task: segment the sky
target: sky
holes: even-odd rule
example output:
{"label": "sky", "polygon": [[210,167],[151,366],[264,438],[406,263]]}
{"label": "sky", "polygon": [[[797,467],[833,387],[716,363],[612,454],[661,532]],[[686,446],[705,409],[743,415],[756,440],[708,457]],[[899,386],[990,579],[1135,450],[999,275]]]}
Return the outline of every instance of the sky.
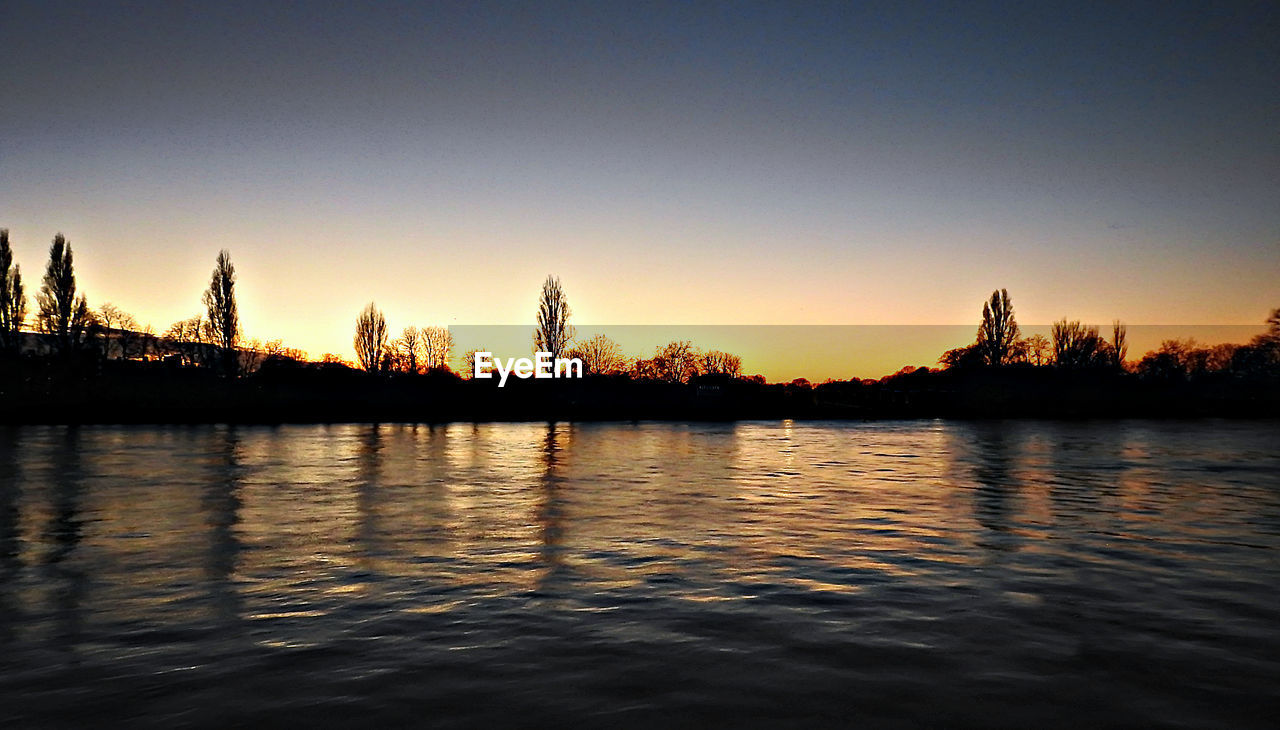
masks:
{"label": "sky", "polygon": [[219,248],[232,252],[244,335],[352,358],[353,319],[370,300],[386,313],[390,326],[532,324],[541,283],[549,273],[560,276],[577,322],[592,325],[975,325],[992,289],[1008,288],[1021,323],[1045,324],[1062,317],[1104,324],[1260,324],[1280,299],[1280,7],[1273,3],[626,3],[0,2],[0,227],[7,227],[32,293],[56,231],[72,241],[79,283],[93,305],[112,302],[158,329],[197,313]]}

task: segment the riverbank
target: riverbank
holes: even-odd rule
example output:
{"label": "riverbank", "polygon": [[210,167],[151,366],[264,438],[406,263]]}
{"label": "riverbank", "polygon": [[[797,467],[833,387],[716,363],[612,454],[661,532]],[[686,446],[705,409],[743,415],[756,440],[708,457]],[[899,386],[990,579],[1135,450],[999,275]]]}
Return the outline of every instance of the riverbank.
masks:
{"label": "riverbank", "polygon": [[987,418],[1093,418],[1280,417],[1280,379],[1221,377],[1151,380],[1124,373],[1030,369],[907,372],[877,381],[772,384],[724,377],[697,378],[689,383],[638,381],[618,376],[552,381],[511,381],[502,389],[490,380],[462,380],[450,374],[412,375],[372,375],[347,369],[302,369],[261,373],[231,380],[209,370],[134,365],[62,374],[36,369],[8,372],[0,391],[0,423],[271,423],[684,420]]}

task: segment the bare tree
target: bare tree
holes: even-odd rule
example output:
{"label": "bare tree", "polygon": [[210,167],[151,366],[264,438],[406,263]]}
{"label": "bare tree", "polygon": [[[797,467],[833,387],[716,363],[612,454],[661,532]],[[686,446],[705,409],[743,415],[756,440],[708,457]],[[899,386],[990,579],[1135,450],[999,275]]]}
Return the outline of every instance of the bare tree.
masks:
{"label": "bare tree", "polygon": [[26,299],[19,266],[14,264],[8,229],[0,229],[0,350],[17,354],[20,346],[20,332],[26,316]]}
{"label": "bare tree", "polygon": [[208,290],[204,293],[203,299],[214,344],[220,348],[224,367],[228,375],[235,376],[238,356],[235,348],[240,338],[240,330],[237,305],[235,297],[235,271],[227,250],[223,249],[218,254]]}
{"label": "bare tree", "polygon": [[110,359],[113,342],[122,359],[127,359],[132,340],[137,334],[133,331],[137,326],[136,320],[132,316],[115,305],[108,302],[98,307],[97,318],[102,339],[102,353],[104,358]]}
{"label": "bare tree", "polygon": [[162,336],[164,340],[162,344],[165,351],[169,354],[178,356],[184,365],[189,363],[188,353],[186,352],[185,345],[189,338],[187,331],[187,320],[178,320],[171,324],[165,331]]}
{"label": "bare tree", "polygon": [[281,356],[285,350],[282,339],[275,339],[265,342],[262,346],[263,353],[265,358]]}
{"label": "bare tree", "polygon": [[387,328],[385,318],[372,301],[359,315],[356,322],[356,332],[354,340],[355,349],[361,367],[369,373],[376,373],[381,366],[387,343]]}
{"label": "bare tree", "polygon": [[1041,366],[1048,363],[1051,350],[1051,344],[1047,338],[1037,333],[1026,340],[1027,357],[1029,362],[1036,366]]}
{"label": "bare tree", "polygon": [[569,350],[568,357],[581,359],[586,373],[591,374],[606,374],[620,371],[625,367],[626,361],[621,352],[619,345],[610,338],[602,334],[598,334],[582,342],[579,342]]}
{"label": "bare tree", "polygon": [[240,372],[248,374],[257,372],[266,358],[262,342],[257,338],[253,338],[235,350],[238,368]]}
{"label": "bare tree", "polygon": [[560,358],[569,347],[575,333],[573,328],[568,322],[571,315],[571,311],[558,278],[549,275],[543,285],[540,300],[534,337],[534,349],[539,352],[549,352],[553,358]]}
{"label": "bare tree", "polygon": [[429,372],[433,370],[448,369],[454,343],[452,334],[447,327],[438,326],[422,327],[419,332],[422,341],[423,365],[424,370]]}
{"label": "bare tree", "polygon": [[637,380],[657,380],[661,379],[663,374],[660,370],[659,366],[658,357],[653,358],[637,358],[630,363],[629,369],[631,377]]}
{"label": "bare tree", "polygon": [[653,360],[653,369],[657,379],[672,382],[685,382],[698,373],[699,353],[689,341],[674,341],[658,349]]}
{"label": "bare tree", "polygon": [[321,357],[319,361],[322,366],[349,368],[354,369],[354,363],[334,353],[324,353]]}
{"label": "bare tree", "polygon": [[285,347],[281,339],[268,340],[261,346],[264,364],[267,360],[290,360],[302,362],[307,360],[307,353],[297,348],[289,348]]}
{"label": "bare tree", "polygon": [[85,302],[83,295],[78,302],[76,295],[76,286],[71,245],[59,232],[52,241],[49,252],[49,259],[37,299],[38,304],[37,325],[40,332],[55,335],[60,352],[69,353],[87,325],[87,303],[83,314],[78,304]]}
{"label": "bare tree", "polygon": [[196,315],[190,318],[173,323],[166,331],[164,337],[169,340],[168,349],[171,353],[179,355],[185,365],[199,366],[207,364],[211,359],[209,351],[214,340],[212,327],[207,319],[200,315]]}
{"label": "bare tree", "polygon": [[183,365],[196,365],[198,361],[198,350],[202,339],[203,321],[200,316],[177,321],[170,325],[163,335],[167,341],[166,348],[170,353],[178,356]]}
{"label": "bare tree", "polygon": [[394,346],[401,368],[406,372],[415,374],[420,371],[421,363],[422,337],[419,329],[413,325],[404,329],[400,337],[395,341]]}
{"label": "bare tree", "polygon": [[701,355],[699,366],[702,374],[711,375],[724,375],[735,377],[741,375],[741,357],[716,350],[711,350]]}
{"label": "bare tree", "polygon": [[118,322],[115,339],[121,359],[127,360],[132,358],[132,354],[139,349],[138,343],[144,334],[139,331],[138,322],[132,315],[122,312]]}
{"label": "bare tree", "polygon": [[985,364],[989,366],[997,367],[1006,364],[1015,344],[1019,337],[1019,331],[1011,301],[1005,288],[993,292],[989,301],[984,303],[982,321],[978,330],[976,344]]}
{"label": "bare tree", "polygon": [[479,352],[487,352],[488,350],[483,347],[477,347],[469,350],[463,353],[460,359],[460,367],[457,372],[464,379],[473,379],[475,375],[475,355]]}

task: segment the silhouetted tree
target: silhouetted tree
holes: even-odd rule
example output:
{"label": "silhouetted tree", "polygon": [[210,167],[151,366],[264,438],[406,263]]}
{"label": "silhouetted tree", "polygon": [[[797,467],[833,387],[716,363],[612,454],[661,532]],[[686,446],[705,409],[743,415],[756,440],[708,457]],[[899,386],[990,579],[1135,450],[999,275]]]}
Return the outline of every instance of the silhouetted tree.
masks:
{"label": "silhouetted tree", "polygon": [[1250,342],[1250,346],[1269,352],[1275,359],[1280,360],[1280,307],[1272,311],[1266,321],[1268,327],[1265,332],[1257,336]]}
{"label": "silhouetted tree", "polygon": [[537,317],[537,324],[534,334],[534,346],[536,351],[550,353],[553,358],[560,358],[568,348],[574,336],[574,330],[568,322],[571,315],[571,311],[558,278],[549,275],[543,285]]}
{"label": "silhouetted tree", "polygon": [[372,301],[357,318],[354,342],[356,352],[360,365],[366,372],[375,373],[380,368],[387,343],[387,328],[385,318]]}
{"label": "silhouetted tree", "polygon": [[320,360],[321,364],[332,366],[340,366],[348,368],[352,368],[352,363],[339,355],[332,353],[325,353]]}
{"label": "silhouetted tree", "polygon": [[1114,320],[1112,329],[1111,352],[1113,356],[1113,364],[1118,369],[1123,369],[1128,349],[1127,338],[1127,327],[1119,320]]}
{"label": "silhouetted tree", "polygon": [[631,377],[637,380],[657,380],[661,379],[657,358],[637,358],[631,362],[629,369]]}
{"label": "silhouetted tree", "polygon": [[698,373],[699,352],[687,341],[674,341],[658,349],[652,361],[653,374],[656,379],[671,382],[685,382]]}
{"label": "silhouetted tree", "polygon": [[1270,342],[1280,344],[1280,308],[1276,308],[1271,312],[1266,321],[1269,329],[1261,335],[1259,335],[1260,341]]}
{"label": "silhouetted tree", "polygon": [[598,334],[574,345],[568,352],[568,357],[578,358],[582,361],[585,373],[598,375],[621,371],[625,367],[626,361],[618,344],[610,338],[602,334]]}
{"label": "silhouetted tree", "polygon": [[989,301],[984,303],[982,320],[977,335],[976,345],[984,363],[989,366],[998,367],[1007,363],[1010,354],[1019,338],[1019,331],[1011,301],[1005,288],[993,292]]}
{"label": "silhouetted tree", "polygon": [[458,372],[463,379],[473,379],[475,375],[475,355],[479,352],[487,352],[488,350],[483,347],[479,347],[468,350],[462,354],[459,361],[461,365]]}
{"label": "silhouetted tree", "polygon": [[1242,345],[1230,343],[1222,343],[1206,348],[1203,363],[1206,371],[1211,372],[1230,371],[1238,351]]}
{"label": "silhouetted tree", "polygon": [[1048,363],[1051,350],[1051,343],[1047,338],[1040,334],[1036,334],[1026,339],[1027,356],[1029,361],[1036,366],[1041,366]]}
{"label": "silhouetted tree", "polygon": [[1146,379],[1169,379],[1184,378],[1188,373],[1192,360],[1190,353],[1196,348],[1194,340],[1173,340],[1164,340],[1157,350],[1147,352],[1136,365],[1137,372]]}
{"label": "silhouetted tree", "polygon": [[702,375],[724,375],[735,377],[741,375],[741,358],[735,355],[716,350],[711,350],[701,355],[699,362],[699,370]]}
{"label": "silhouetted tree", "polygon": [[237,360],[236,346],[240,337],[240,330],[235,293],[235,271],[227,250],[223,249],[218,254],[209,287],[203,298],[214,344],[220,348],[224,367],[228,375],[235,375]]}
{"label": "silhouetted tree", "polygon": [[938,362],[948,369],[964,369],[978,367],[985,364],[985,360],[979,346],[975,344],[949,350],[941,355]]}
{"label": "silhouetted tree", "polygon": [[19,265],[14,264],[8,229],[0,229],[0,350],[12,353],[18,352],[20,344],[20,332],[26,316],[26,298]]}
{"label": "silhouetted tree", "polygon": [[112,303],[105,303],[98,308],[97,315],[97,321],[100,327],[102,354],[104,358],[110,358],[113,343],[123,359],[127,359],[137,337],[135,330],[137,326],[136,320],[132,316]]}
{"label": "silhouetted tree", "polygon": [[282,339],[275,339],[264,342],[262,346],[262,350],[265,358],[281,356],[285,350]]}
{"label": "silhouetted tree", "polygon": [[422,327],[419,331],[422,342],[423,366],[425,371],[442,370],[448,370],[454,342],[452,334],[447,327],[438,326]]}
{"label": "silhouetted tree", "polygon": [[55,335],[58,349],[64,353],[69,353],[88,323],[87,303],[82,313],[80,304],[85,302],[82,295],[77,302],[72,247],[62,234],[58,232],[50,245],[49,260],[37,300],[38,304],[37,327],[42,333]]}
{"label": "silhouetted tree", "polygon": [[263,364],[270,362],[280,363],[285,362],[293,362],[298,363],[307,361],[307,353],[299,349],[284,347],[282,339],[273,339],[262,344]]}
{"label": "silhouetted tree", "polygon": [[85,295],[81,294],[76,298],[69,330],[70,341],[72,349],[76,349],[86,345],[91,336],[100,326],[96,316],[89,307]]}
{"label": "silhouetted tree", "polygon": [[1062,368],[1074,368],[1097,367],[1110,364],[1113,360],[1108,343],[1101,337],[1097,326],[1084,326],[1078,321],[1069,322],[1064,319],[1052,324],[1051,334],[1053,343],[1055,364]]}
{"label": "silhouetted tree", "polygon": [[172,354],[178,355],[183,365],[201,365],[208,359],[206,350],[210,337],[211,329],[203,316],[197,315],[190,318],[174,322],[166,331],[164,336],[168,341],[165,348]]}
{"label": "silhouetted tree", "polygon": [[400,371],[415,374],[420,371],[421,363],[422,338],[418,327],[410,326],[404,329],[400,337],[394,342],[394,348]]}
{"label": "silhouetted tree", "polygon": [[250,374],[258,371],[266,358],[262,342],[257,338],[252,338],[236,351],[239,372]]}
{"label": "silhouetted tree", "polygon": [[126,360],[134,358],[142,358],[149,354],[155,352],[156,337],[153,325],[147,324],[138,331],[131,333],[131,336],[121,339],[122,355]]}

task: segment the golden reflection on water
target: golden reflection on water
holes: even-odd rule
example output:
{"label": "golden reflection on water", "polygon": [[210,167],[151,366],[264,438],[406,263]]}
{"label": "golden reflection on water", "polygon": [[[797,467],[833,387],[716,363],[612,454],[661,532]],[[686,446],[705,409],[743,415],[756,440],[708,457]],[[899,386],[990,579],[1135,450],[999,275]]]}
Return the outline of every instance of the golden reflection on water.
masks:
{"label": "golden reflection on water", "polygon": [[[1114,425],[1101,440],[1080,424],[1019,423],[840,425],[787,422],[780,424],[497,424],[127,428],[29,428],[5,430],[0,493],[0,610],[39,619],[4,627],[76,637],[86,621],[123,626],[178,620],[204,622],[234,634],[248,624],[277,627],[269,641],[299,642],[296,626],[346,610],[358,601],[390,612],[443,613],[484,598],[518,596],[596,610],[598,597],[633,592],[694,601],[748,600],[775,591],[855,594],[896,580],[964,584],[976,570],[1025,570],[1031,556],[1061,557],[1100,550],[1067,574],[1075,581],[1109,561],[1185,553],[1190,542],[1221,539],[1211,524],[1233,526],[1249,520],[1221,489],[1204,488],[1215,473],[1169,465],[1194,440],[1155,424]],[[1017,584],[1007,594],[1038,602],[1036,590]],[[1232,461],[1231,453],[1201,451],[1202,462]]]}

